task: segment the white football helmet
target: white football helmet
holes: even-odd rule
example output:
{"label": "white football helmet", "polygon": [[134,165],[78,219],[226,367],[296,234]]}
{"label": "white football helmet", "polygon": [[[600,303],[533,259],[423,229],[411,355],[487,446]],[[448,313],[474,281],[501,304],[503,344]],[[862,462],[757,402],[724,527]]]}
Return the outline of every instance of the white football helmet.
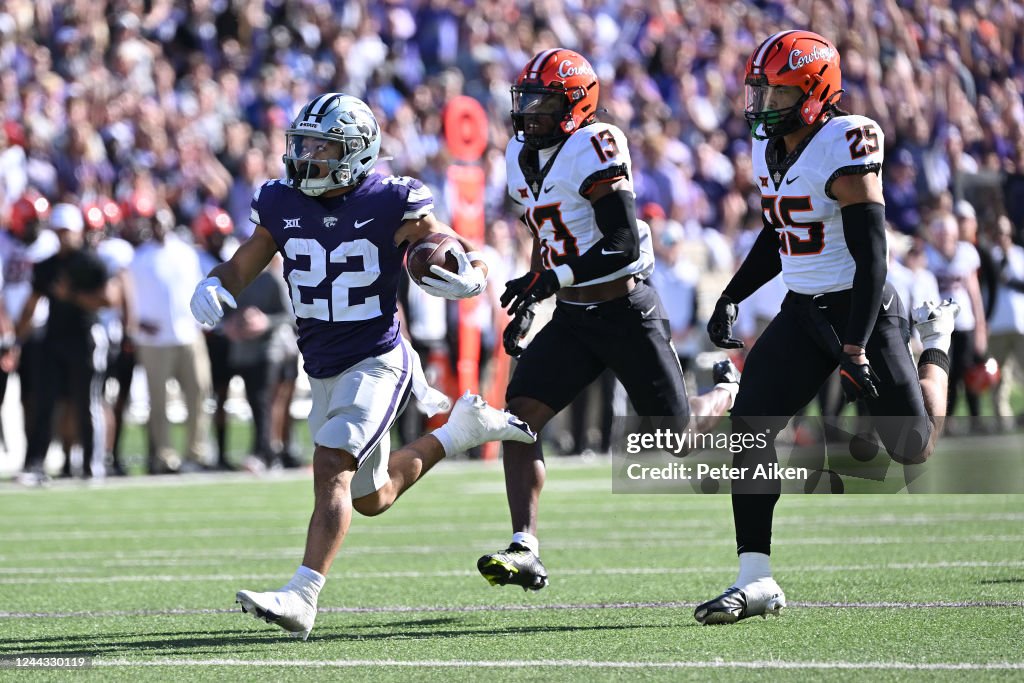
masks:
{"label": "white football helmet", "polygon": [[[309,196],[318,196],[329,190],[355,185],[367,175],[376,162],[380,151],[381,139],[380,128],[370,108],[361,99],[341,93],[326,93],[315,98],[303,107],[287,131],[287,151],[282,157],[290,184]],[[317,159],[313,157],[333,143],[340,143],[340,148],[328,159],[321,153]]]}

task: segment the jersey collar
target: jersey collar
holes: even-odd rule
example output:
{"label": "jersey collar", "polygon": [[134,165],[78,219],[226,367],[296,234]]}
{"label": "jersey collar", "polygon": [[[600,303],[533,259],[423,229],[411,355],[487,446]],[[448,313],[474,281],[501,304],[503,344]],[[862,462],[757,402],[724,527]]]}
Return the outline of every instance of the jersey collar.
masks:
{"label": "jersey collar", "polygon": [[784,178],[787,174],[789,169],[794,165],[809,144],[824,127],[831,118],[831,116],[817,126],[789,153],[785,155],[781,137],[769,140],[765,147],[765,159],[768,171],[777,192]]}

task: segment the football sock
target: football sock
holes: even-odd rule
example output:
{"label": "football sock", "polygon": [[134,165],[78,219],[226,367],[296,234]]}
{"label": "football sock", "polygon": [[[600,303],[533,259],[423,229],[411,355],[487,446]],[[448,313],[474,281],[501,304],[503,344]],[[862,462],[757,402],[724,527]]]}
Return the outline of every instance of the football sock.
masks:
{"label": "football sock", "polygon": [[305,566],[300,566],[292,578],[281,590],[284,591],[291,591],[297,593],[311,605],[316,605],[319,593],[325,584],[326,578],[325,576]]}
{"label": "football sock", "polygon": [[763,578],[769,578],[772,576],[770,566],[770,558],[767,554],[756,552],[747,552],[739,554],[739,564],[740,566],[738,576],[734,584],[735,586],[742,587]]}
{"label": "football sock", "polygon": [[512,537],[512,543],[520,545],[527,548],[535,555],[539,556],[539,540],[533,535],[527,532],[515,532]]}
{"label": "football sock", "polygon": [[447,424],[439,428],[430,433],[440,442],[444,451],[446,457],[450,457],[458,452],[455,446],[453,437],[450,433],[450,429],[446,429]]}

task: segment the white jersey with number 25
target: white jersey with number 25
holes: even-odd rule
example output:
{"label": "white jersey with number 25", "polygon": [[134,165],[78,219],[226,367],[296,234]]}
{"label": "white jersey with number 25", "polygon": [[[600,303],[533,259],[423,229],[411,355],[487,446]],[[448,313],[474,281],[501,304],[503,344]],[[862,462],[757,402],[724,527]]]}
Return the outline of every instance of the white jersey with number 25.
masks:
{"label": "white jersey with number 25", "polygon": [[884,144],[883,133],[874,120],[860,115],[834,116],[819,129],[784,175],[771,173],[765,160],[768,141],[755,140],[753,144],[753,180],[761,192],[762,217],[766,226],[775,230],[779,238],[783,279],[788,289],[798,293],[811,295],[845,290],[852,287],[855,265],[846,243],[839,203],[831,194],[831,184],[843,175],[881,172]]}

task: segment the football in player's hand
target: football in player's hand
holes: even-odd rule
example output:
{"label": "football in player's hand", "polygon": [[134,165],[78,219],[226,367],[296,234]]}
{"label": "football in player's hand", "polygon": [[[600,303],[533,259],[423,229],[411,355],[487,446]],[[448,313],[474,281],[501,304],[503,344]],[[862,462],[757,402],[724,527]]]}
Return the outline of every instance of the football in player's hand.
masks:
{"label": "football in player's hand", "polygon": [[408,248],[406,264],[408,273],[414,282],[420,285],[424,277],[438,278],[435,274],[430,271],[431,266],[437,265],[451,272],[458,272],[458,262],[453,252],[464,252],[462,245],[456,238],[450,235],[439,233],[431,233],[414,243]]}

